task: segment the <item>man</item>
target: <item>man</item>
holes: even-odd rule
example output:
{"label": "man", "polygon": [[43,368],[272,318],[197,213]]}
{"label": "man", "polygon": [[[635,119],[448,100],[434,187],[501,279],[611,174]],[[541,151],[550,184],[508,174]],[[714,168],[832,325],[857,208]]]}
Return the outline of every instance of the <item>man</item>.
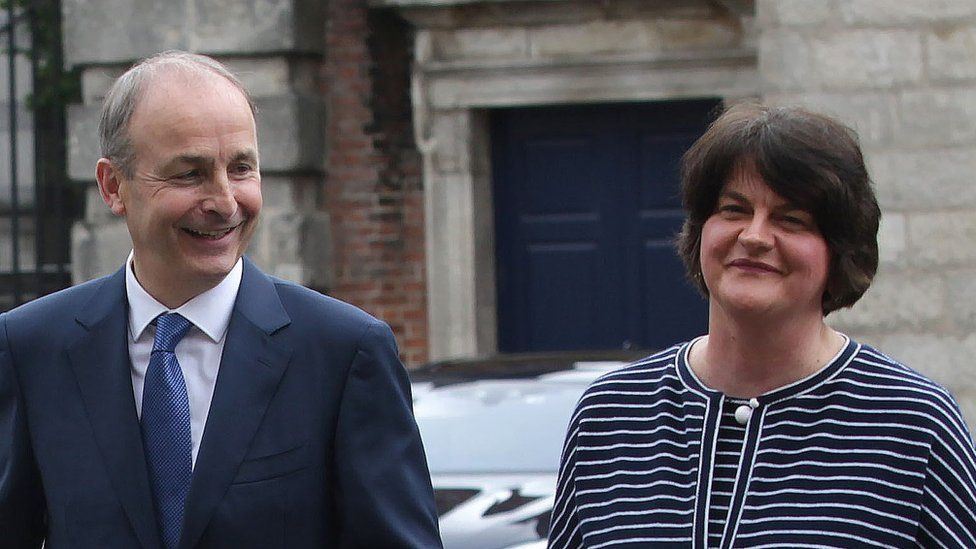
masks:
{"label": "man", "polygon": [[102,155],[95,169],[100,193],[114,214],[124,216],[134,247],[124,268],[111,275],[38,300],[0,316],[0,546],[61,548],[322,547],[440,547],[430,482],[405,375],[389,328],[356,308],[262,273],[242,256],[257,224],[262,202],[253,104],[239,81],[214,59],[169,51],[138,64],[118,79],[106,97],[100,126]]}

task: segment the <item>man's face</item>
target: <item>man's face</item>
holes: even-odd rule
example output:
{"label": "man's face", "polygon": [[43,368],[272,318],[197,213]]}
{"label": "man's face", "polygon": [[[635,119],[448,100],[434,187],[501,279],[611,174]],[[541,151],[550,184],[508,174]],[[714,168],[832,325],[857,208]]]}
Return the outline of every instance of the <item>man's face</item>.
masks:
{"label": "man's face", "polygon": [[255,229],[262,204],[255,123],[246,99],[233,85],[218,76],[197,71],[172,71],[157,75],[148,83],[131,119],[128,130],[134,154],[132,177],[126,177],[117,167],[107,168],[99,161],[99,184],[104,198],[115,214],[125,216],[133,244],[135,274],[145,289],[166,306],[175,307],[219,283],[242,256]]}

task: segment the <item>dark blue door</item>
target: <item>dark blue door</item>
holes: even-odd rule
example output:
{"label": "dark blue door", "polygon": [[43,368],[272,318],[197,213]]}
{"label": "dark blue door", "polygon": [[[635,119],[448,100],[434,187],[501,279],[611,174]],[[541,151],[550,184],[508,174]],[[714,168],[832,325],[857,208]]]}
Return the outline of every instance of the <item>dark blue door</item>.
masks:
{"label": "dark blue door", "polygon": [[701,135],[719,103],[716,99],[599,106],[511,109],[492,111],[492,128],[496,235],[499,347],[502,352],[637,348],[655,349],[704,332],[706,325],[706,304],[686,280],[672,242],[683,221],[679,195],[678,164],[682,153]]}

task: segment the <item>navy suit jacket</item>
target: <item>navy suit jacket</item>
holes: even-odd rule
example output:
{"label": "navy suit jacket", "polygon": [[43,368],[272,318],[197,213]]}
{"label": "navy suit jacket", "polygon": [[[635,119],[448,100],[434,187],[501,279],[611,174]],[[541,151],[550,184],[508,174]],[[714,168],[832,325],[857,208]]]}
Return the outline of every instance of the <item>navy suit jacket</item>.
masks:
{"label": "navy suit jacket", "polygon": [[[412,415],[409,385],[389,327],[356,308],[297,285],[266,276],[245,258],[243,278],[231,318],[216,385],[187,500],[180,548],[441,547],[431,486],[420,437]],[[37,300],[0,316],[0,547],[39,547],[45,538],[48,548],[160,548],[133,391],[127,343],[127,306],[123,269],[114,274]]]}

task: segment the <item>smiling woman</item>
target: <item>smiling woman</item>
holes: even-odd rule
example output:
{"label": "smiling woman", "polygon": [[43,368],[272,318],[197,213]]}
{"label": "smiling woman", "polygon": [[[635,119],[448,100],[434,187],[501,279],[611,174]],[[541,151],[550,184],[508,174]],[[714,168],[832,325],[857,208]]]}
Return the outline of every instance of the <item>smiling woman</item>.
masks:
{"label": "smiling woman", "polygon": [[744,546],[785,547],[976,547],[976,450],[955,401],[942,387],[870,347],[832,330],[823,320],[828,313],[854,304],[869,287],[878,266],[877,233],[880,213],[854,132],[832,119],[797,108],[773,108],[748,104],[731,107],[683,157],[683,195],[687,218],[677,245],[690,277],[709,300],[708,333],[598,378],[582,396],[567,435],[550,533],[550,548],[664,545],[701,548]]}

